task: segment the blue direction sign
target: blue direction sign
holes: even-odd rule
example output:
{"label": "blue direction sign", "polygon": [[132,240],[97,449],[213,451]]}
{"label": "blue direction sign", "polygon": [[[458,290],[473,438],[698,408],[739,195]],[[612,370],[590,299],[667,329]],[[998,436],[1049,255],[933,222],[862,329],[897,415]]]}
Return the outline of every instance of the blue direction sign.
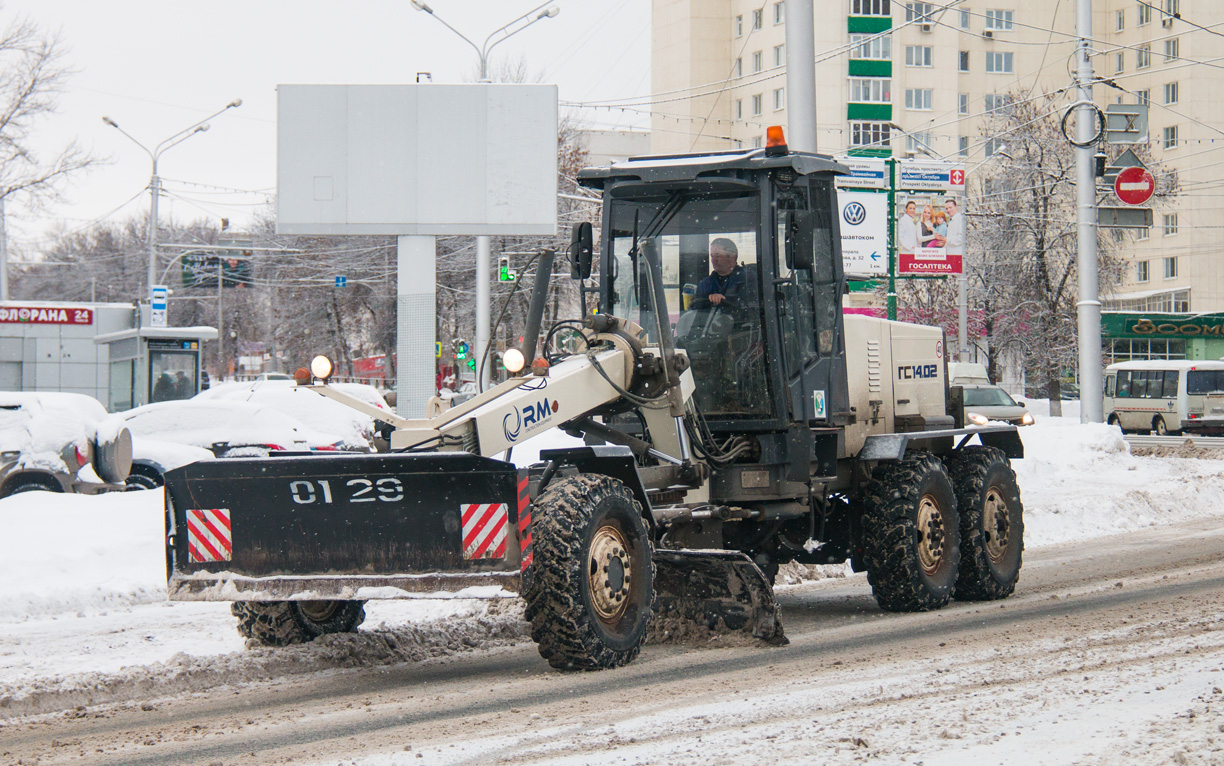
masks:
{"label": "blue direction sign", "polygon": [[342,288],[346,287],[347,283],[347,276],[335,276],[335,288]]}

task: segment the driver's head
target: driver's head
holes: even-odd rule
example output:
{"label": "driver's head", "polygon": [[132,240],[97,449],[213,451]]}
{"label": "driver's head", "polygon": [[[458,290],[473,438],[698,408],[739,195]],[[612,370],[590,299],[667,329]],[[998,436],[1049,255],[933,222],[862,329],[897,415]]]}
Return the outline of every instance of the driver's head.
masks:
{"label": "driver's head", "polygon": [[717,238],[711,241],[709,249],[712,270],[720,276],[726,276],[734,270],[737,263],[738,250],[734,242],[726,238]]}

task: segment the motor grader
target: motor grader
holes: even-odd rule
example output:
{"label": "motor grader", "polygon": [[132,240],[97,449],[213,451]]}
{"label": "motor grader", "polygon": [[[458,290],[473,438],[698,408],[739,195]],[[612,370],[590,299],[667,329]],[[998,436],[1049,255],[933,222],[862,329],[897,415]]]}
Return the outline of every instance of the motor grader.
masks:
{"label": "motor grader", "polygon": [[[638,655],[652,622],[747,632],[765,642],[786,642],[771,584],[782,563],[830,564],[848,561],[866,574],[878,605],[888,611],[931,610],[956,600],[1000,599],[1013,592],[1022,562],[1022,502],[1009,459],[1023,456],[1013,425],[964,425],[957,387],[949,387],[942,330],[842,312],[845,291],[834,179],[844,168],[825,155],[790,151],[780,141],[763,149],[634,159],[580,172],[580,184],[603,195],[598,280],[591,287],[592,225],[576,225],[569,255],[573,275],[597,305],[549,329],[535,353],[551,263],[540,263],[523,349],[506,353],[510,379],[462,404],[425,419],[403,419],[354,400],[326,385],[331,363],[318,357],[302,383],[379,418],[389,431],[390,451],[384,454],[273,457],[196,463],[166,475],[167,556],[170,599],[231,601],[244,636],[274,646],[357,628],[369,598],[522,596],[540,654],[557,669],[600,669],[624,665]],[[696,288],[709,273],[710,243],[717,238],[735,243],[739,287],[716,301]],[[539,463],[520,470],[511,461],[514,447],[555,428],[581,438],[583,445],[541,451]]]}

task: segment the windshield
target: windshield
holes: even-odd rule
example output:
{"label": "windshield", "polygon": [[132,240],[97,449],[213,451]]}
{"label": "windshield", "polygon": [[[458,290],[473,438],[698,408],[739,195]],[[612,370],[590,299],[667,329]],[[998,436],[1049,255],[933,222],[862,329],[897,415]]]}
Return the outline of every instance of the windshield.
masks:
{"label": "windshield", "polygon": [[964,393],[964,406],[1015,406],[1015,401],[1004,390],[997,388],[965,388]]}
{"label": "windshield", "polygon": [[646,200],[614,200],[611,206],[612,285],[609,313],[640,323],[653,343],[657,338],[654,292],[647,267],[647,257],[659,267],[665,306],[661,307],[664,321],[674,334],[677,348],[684,349],[692,362],[697,407],[708,416],[745,417],[771,414],[769,382],[766,373],[759,281],[759,200],[755,195],[727,194],[657,197]]}

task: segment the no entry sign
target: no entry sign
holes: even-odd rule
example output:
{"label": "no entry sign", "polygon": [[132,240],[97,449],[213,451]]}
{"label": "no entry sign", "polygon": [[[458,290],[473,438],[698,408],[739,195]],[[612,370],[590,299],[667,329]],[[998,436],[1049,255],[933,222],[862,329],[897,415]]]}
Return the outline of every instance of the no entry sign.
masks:
{"label": "no entry sign", "polygon": [[1143,167],[1129,167],[1122,170],[1115,179],[1114,188],[1117,197],[1124,203],[1131,205],[1139,205],[1148,201],[1152,196],[1154,189],[1154,177]]}

